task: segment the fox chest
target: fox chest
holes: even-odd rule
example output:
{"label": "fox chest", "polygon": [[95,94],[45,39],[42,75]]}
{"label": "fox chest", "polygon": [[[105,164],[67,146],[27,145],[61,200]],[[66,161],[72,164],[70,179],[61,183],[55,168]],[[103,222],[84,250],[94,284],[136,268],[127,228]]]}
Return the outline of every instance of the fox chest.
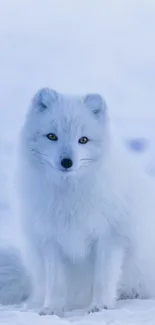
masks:
{"label": "fox chest", "polygon": [[94,240],[94,235],[93,230],[91,226],[89,218],[82,219],[84,218],[84,212],[82,215],[74,214],[74,216],[68,214],[68,216],[65,215],[61,220],[55,224],[54,228],[55,232],[52,232],[52,236],[54,240],[59,246],[64,255],[68,257],[69,258],[76,258],[74,259],[85,257],[90,254],[91,250]]}
{"label": "fox chest", "polygon": [[[37,233],[40,233],[40,237],[41,241],[46,242],[46,240],[53,241],[58,245],[65,256],[68,256],[68,258],[80,258],[85,257],[91,253],[94,243],[99,236],[103,236],[106,231],[107,225],[104,218],[102,210],[99,204],[97,204],[97,199],[94,206],[94,200],[85,200],[81,202],[76,196],[76,200],[65,200],[64,198],[57,200],[56,196],[54,201],[49,200],[45,206],[44,204],[44,209],[39,209],[38,214],[33,214],[38,217],[33,224],[36,229]],[[49,201],[52,204],[48,205]]]}
{"label": "fox chest", "polygon": [[93,233],[89,232],[87,228],[83,227],[77,228],[73,226],[68,228],[69,229],[64,232],[62,232],[60,237],[55,239],[56,240],[65,256],[68,256],[68,258],[72,258],[76,259],[83,258],[89,255],[92,249],[93,244],[94,240]]}

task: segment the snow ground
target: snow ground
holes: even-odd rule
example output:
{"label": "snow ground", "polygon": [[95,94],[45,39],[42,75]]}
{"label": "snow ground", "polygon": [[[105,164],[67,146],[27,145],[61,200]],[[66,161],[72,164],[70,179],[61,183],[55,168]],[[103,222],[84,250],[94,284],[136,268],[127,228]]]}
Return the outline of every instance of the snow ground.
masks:
{"label": "snow ground", "polygon": [[0,324],[5,325],[11,324],[16,325],[30,325],[34,324],[39,325],[67,325],[73,323],[76,325],[95,325],[99,324],[104,325],[143,325],[141,324],[154,325],[155,323],[155,301],[141,301],[137,300],[135,301],[128,301],[122,302],[118,304],[117,309],[110,311],[105,310],[101,312],[88,315],[82,312],[78,311],[73,314],[68,315],[62,319],[56,316],[40,316],[34,313],[30,312],[29,313],[16,310],[15,308],[0,308]]}
{"label": "snow ground", "polygon": [[[0,26],[0,124],[0,214],[0,236],[5,237],[4,230],[9,223],[11,216],[8,194],[10,190],[10,180],[12,175],[14,150],[19,129],[23,121],[29,101],[34,92],[43,86],[50,86],[64,92],[78,92],[97,91],[103,93],[109,105],[110,114],[114,121],[121,140],[125,141],[131,138],[139,137],[146,138],[149,144],[145,152],[139,153],[131,153],[134,159],[138,161],[140,167],[151,175],[155,175],[155,139],[154,135],[155,115],[155,99],[154,95],[155,83],[155,42],[154,38],[155,22],[155,0],[107,0],[43,0],[1,0],[0,13],[1,13]],[[25,325],[67,324],[73,322],[80,325],[87,324],[94,325],[98,323],[104,324],[123,325],[155,324],[155,301],[137,301],[119,302],[117,310],[103,312],[90,315],[72,315],[65,319],[60,319],[54,316],[41,317],[35,314],[17,311],[16,308],[0,308],[0,324]]]}

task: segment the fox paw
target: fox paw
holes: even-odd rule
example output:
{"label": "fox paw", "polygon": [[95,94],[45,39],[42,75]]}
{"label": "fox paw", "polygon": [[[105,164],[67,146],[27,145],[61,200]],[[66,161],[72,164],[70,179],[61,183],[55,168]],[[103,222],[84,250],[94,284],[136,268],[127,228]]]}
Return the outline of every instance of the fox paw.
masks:
{"label": "fox paw", "polygon": [[39,315],[41,316],[50,315],[54,315],[54,311],[50,308],[49,307],[45,307],[43,308],[39,311]]}
{"label": "fox paw", "polygon": [[95,312],[99,312],[101,309],[100,308],[96,306],[93,306],[88,309],[88,314],[95,313]]}
{"label": "fox paw", "polygon": [[94,304],[96,303],[91,304],[91,305],[88,310],[89,315],[91,313],[99,312],[104,309],[105,310],[114,309],[115,307],[115,302],[117,301],[113,300],[111,301],[106,301],[104,304],[104,302],[101,304]]}
{"label": "fox paw", "polygon": [[60,317],[63,317],[64,313],[64,310],[62,309],[57,309],[50,307],[44,307],[39,311],[39,315],[41,316],[50,315],[56,315]]}

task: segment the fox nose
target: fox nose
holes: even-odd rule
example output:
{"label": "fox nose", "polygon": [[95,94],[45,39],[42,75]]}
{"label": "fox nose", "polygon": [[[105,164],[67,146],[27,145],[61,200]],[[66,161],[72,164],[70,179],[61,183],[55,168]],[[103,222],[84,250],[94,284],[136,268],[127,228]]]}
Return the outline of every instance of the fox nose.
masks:
{"label": "fox nose", "polygon": [[61,160],[61,164],[63,168],[67,169],[71,167],[72,167],[73,163],[71,159],[65,158]]}

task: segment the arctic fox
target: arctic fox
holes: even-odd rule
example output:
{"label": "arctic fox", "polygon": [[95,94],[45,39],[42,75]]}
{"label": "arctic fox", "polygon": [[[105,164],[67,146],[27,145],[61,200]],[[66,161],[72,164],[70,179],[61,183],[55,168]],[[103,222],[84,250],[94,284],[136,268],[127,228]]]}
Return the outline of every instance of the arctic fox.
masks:
{"label": "arctic fox", "polygon": [[125,156],[125,150],[123,154],[111,133],[106,103],[100,94],[88,94],[84,96],[71,96],[63,95],[49,88],[43,88],[34,96],[22,131],[20,148],[19,181],[19,188],[21,216],[21,222],[27,243],[23,257],[32,280],[32,293],[28,301],[28,306],[39,310],[41,314],[62,314],[66,311],[76,308],[85,308],[89,311],[95,311],[104,308],[114,308],[116,301],[120,294],[132,295],[132,289],[142,297],[155,297],[155,261],[154,257],[155,243],[155,222],[154,209],[155,194],[145,176],[139,175],[135,172]]}

